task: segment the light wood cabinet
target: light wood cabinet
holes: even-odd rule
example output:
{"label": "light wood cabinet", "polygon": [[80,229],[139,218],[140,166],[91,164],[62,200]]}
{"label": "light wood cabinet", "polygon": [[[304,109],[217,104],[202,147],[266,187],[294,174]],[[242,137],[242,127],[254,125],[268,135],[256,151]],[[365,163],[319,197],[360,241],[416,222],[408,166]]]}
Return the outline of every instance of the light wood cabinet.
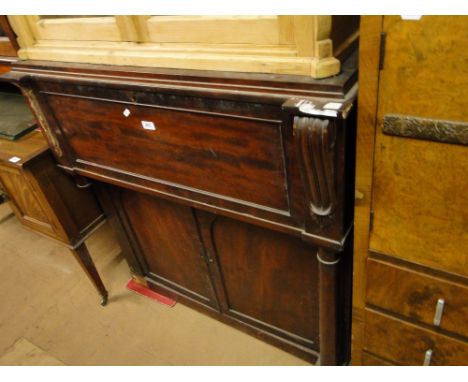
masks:
{"label": "light wood cabinet", "polygon": [[[70,177],[57,167],[46,141],[40,131],[34,131],[15,141],[0,139],[0,190],[7,195],[12,209],[19,221],[26,227],[66,246],[74,256],[101,296],[101,302],[104,306],[107,301],[107,292],[98,273],[84,241],[104,222],[104,215],[91,189],[79,189]],[[17,158],[13,162],[10,158]]]}
{"label": "light wood cabinet", "polygon": [[51,16],[9,16],[9,20],[18,37],[20,58],[24,59],[155,67],[303,75],[318,78],[328,77],[339,73],[342,59],[355,47],[358,35],[358,16],[273,16]]}
{"label": "light wood cabinet", "polygon": [[468,100],[466,96],[468,44],[464,37],[468,32],[468,18],[455,16],[424,16],[419,20],[405,20],[399,16],[367,17],[361,19],[360,63],[356,187],[353,306],[353,364],[459,365],[468,363],[468,332],[466,328],[468,297],[468,230],[467,165]]}

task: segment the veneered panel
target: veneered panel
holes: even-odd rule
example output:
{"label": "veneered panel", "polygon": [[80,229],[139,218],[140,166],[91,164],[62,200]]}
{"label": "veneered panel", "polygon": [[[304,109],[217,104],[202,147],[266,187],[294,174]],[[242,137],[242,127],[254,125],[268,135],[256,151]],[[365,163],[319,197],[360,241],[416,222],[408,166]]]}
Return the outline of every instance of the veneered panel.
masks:
{"label": "veneered panel", "polygon": [[430,360],[430,365],[437,366],[451,366],[466,365],[468,361],[468,345],[464,342],[437,333],[376,312],[368,309],[366,315],[365,349],[374,354],[401,365],[416,366],[422,366],[424,361],[426,352],[432,349],[432,356]]}
{"label": "veneered panel", "polygon": [[171,287],[175,287],[178,291],[209,305],[214,305],[214,296],[204,256],[203,248],[199,238],[196,224],[191,208],[139,193],[123,190],[121,194],[121,200],[123,208],[132,226],[132,230],[136,237],[143,253],[149,269],[149,276]]}
{"label": "veneered panel", "polygon": [[36,228],[40,231],[52,235],[53,231],[50,225],[49,219],[40,204],[35,194],[24,175],[20,173],[15,173],[11,171],[3,171],[0,177],[0,182],[2,183],[8,194],[12,199],[19,218],[23,220],[26,225],[30,225],[39,226]]}
{"label": "veneered panel", "polygon": [[428,325],[433,325],[438,299],[443,299],[445,304],[439,328],[464,336],[468,338],[468,328],[465,324],[468,313],[468,287],[464,285],[414,271],[403,267],[372,259],[368,259],[367,294],[367,303],[410,318]]}
{"label": "veneered panel", "polygon": [[264,324],[270,325],[313,342],[307,345],[314,348],[318,348],[318,279],[316,249],[307,245],[298,239],[230,219],[220,217],[214,222],[212,234],[217,253],[217,257],[225,288],[229,305],[227,314],[235,315],[240,314]]}
{"label": "veneered panel", "polygon": [[396,114],[455,121],[467,121],[468,99],[465,94],[468,75],[468,51],[467,47],[468,17],[423,16],[418,22],[403,20],[398,16],[385,16],[384,29],[387,35],[386,41],[384,69],[380,73],[378,116],[379,123],[376,138],[373,199],[374,219],[370,242],[370,249],[413,262],[463,275],[468,275],[468,254],[466,250],[468,239],[468,179],[466,172],[468,165],[467,147],[384,135],[381,132],[383,117],[388,114]]}
{"label": "veneered panel", "polygon": [[[48,100],[61,127],[78,159],[148,178],[173,184],[235,200],[286,211],[288,209],[280,125],[259,120],[243,119],[207,114],[129,105],[111,102],[55,96],[48,96]],[[142,121],[153,123],[155,130],[145,130],[142,126]],[[123,113],[126,108],[130,112],[127,118]]]}

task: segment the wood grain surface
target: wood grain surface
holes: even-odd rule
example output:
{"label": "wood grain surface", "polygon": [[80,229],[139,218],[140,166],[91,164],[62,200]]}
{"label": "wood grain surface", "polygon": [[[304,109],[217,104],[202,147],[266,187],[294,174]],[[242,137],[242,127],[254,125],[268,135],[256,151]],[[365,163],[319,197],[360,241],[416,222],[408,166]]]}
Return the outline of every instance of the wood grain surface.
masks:
{"label": "wood grain surface", "polygon": [[468,339],[468,329],[465,324],[468,313],[468,285],[457,283],[399,266],[370,258],[368,262],[367,291],[367,303],[406,317],[418,322],[433,326],[434,318],[438,299],[444,299],[444,308],[440,325],[440,329],[461,335]]}
{"label": "wood grain surface", "polygon": [[468,163],[467,148],[462,146],[388,136],[381,133],[383,118],[389,113],[456,121],[466,121],[468,117],[468,99],[464,95],[468,80],[468,41],[462,37],[468,34],[468,18],[460,16],[445,17],[423,16],[419,22],[410,22],[396,17],[385,17],[384,30],[387,34],[384,67],[381,73],[379,96],[378,131],[376,138],[375,166],[373,199],[374,223],[370,241],[370,249],[411,261],[458,274],[468,276],[468,254],[466,250],[468,241],[468,178],[465,173]]}
{"label": "wood grain surface", "polygon": [[375,139],[375,129],[379,72],[379,64],[380,34],[382,26],[382,16],[361,16],[360,32],[362,36],[359,48],[359,69],[358,128],[357,132],[356,157],[355,201],[354,222],[355,229],[354,246],[354,272],[355,276],[353,280],[353,322],[352,365],[361,365],[364,311],[365,304],[366,262],[368,251],[372,189],[373,155]]}
{"label": "wood grain surface", "polygon": [[437,366],[456,366],[468,364],[468,344],[463,341],[448,337],[406,322],[366,308],[366,318],[365,349],[372,353],[401,365],[405,365],[422,366],[424,361],[426,352],[432,349],[432,355],[430,365]]}

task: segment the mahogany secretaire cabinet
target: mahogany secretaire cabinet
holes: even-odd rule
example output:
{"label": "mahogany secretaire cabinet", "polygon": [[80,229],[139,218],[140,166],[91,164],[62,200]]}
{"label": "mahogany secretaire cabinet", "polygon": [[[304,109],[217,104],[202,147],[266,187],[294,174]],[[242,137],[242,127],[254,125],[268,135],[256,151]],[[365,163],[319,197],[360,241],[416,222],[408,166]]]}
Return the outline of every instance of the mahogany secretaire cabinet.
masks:
{"label": "mahogany secretaire cabinet", "polygon": [[15,63],[12,71],[2,76],[20,87],[28,99],[62,169],[92,179],[101,202],[120,238],[122,248],[134,275],[150,287],[309,360],[324,365],[348,364],[350,356],[350,317],[352,262],[352,231],[354,188],[355,102],[357,70],[356,55],[351,55],[342,63],[339,75],[319,80],[307,76],[114,66],[25,60]]}

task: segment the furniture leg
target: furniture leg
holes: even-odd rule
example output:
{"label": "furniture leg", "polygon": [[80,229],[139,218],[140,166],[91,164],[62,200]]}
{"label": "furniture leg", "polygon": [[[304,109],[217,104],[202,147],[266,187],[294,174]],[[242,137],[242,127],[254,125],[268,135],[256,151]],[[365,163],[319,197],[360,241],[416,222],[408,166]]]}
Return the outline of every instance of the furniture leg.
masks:
{"label": "furniture leg", "polygon": [[101,297],[101,305],[104,306],[107,304],[108,297],[108,293],[99,275],[94,263],[84,242],[75,248],[71,249],[72,253],[93,284],[97,290]]}

